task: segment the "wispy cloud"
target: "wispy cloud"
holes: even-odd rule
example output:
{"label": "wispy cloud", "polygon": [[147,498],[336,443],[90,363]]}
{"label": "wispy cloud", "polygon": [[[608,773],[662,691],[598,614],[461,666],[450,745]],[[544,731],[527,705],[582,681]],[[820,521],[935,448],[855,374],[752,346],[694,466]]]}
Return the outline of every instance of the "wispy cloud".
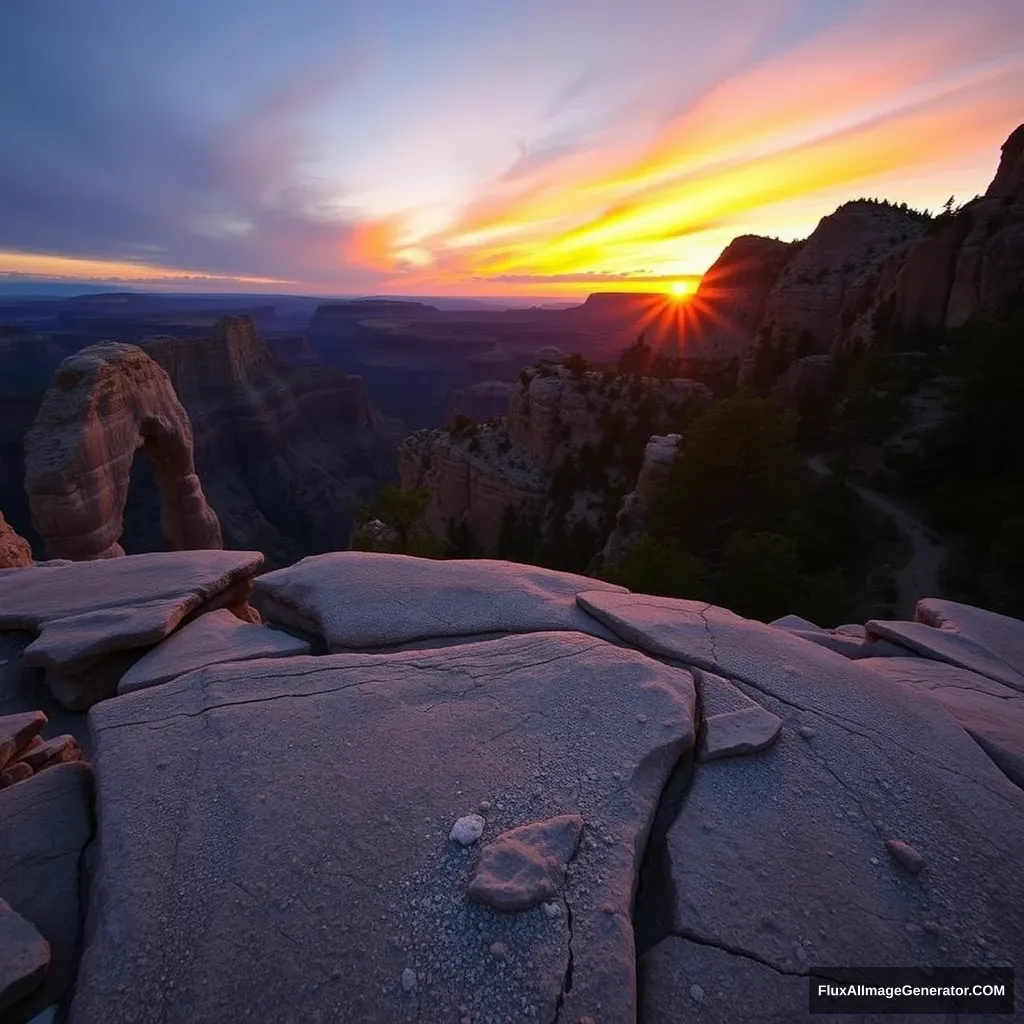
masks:
{"label": "wispy cloud", "polygon": [[244,282],[293,282],[312,291],[500,292],[666,283],[703,272],[733,235],[753,230],[789,238],[804,233],[843,198],[872,193],[921,205],[981,190],[994,170],[1000,141],[1024,115],[1024,25],[1017,0],[722,0],[698,7],[647,0],[499,0],[487,5],[437,0],[428,14],[412,0],[370,6],[339,0],[205,4],[195,0],[151,10],[125,0],[86,10],[72,0],[41,0],[8,9],[0,39],[0,120],[5,124],[5,159],[0,162],[0,272],[87,273],[178,280],[182,275]]}

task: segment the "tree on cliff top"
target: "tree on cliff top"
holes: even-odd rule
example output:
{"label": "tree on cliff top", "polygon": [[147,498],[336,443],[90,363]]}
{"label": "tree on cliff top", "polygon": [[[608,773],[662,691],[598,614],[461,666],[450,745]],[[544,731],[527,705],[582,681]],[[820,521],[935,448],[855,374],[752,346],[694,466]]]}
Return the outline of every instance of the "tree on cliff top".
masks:
{"label": "tree on cliff top", "polygon": [[433,536],[425,521],[425,513],[431,496],[426,489],[405,490],[395,484],[381,487],[376,506],[357,508],[356,515],[357,528],[353,534],[351,548],[357,550],[386,552],[438,558],[445,554],[445,544]]}

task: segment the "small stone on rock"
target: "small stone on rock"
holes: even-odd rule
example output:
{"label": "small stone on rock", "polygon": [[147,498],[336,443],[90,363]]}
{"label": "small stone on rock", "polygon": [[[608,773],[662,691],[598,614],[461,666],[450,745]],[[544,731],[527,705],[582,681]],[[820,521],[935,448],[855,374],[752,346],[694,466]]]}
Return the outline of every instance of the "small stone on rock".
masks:
{"label": "small stone on rock", "polygon": [[495,959],[503,962],[507,960],[508,956],[508,951],[507,946],[502,942],[496,941],[491,944],[489,949],[490,953]]}
{"label": "small stone on rock", "polygon": [[815,730],[808,726],[801,726],[798,731],[800,736],[806,740],[810,740],[814,738],[816,734]]}
{"label": "small stone on rock", "polygon": [[417,979],[416,972],[410,968],[405,968],[402,973],[401,982],[403,989],[407,992],[413,991],[417,986]]}
{"label": "small stone on rock", "polygon": [[691,998],[696,1002],[702,1002],[705,994],[703,988],[698,984],[694,984],[690,986],[689,993]]}
{"label": "small stone on rock", "polygon": [[478,810],[480,814],[485,814],[491,809],[491,805],[490,801],[486,800],[481,800],[478,806]]}
{"label": "small stone on rock", "polygon": [[463,846],[469,846],[478,840],[482,836],[486,822],[480,814],[469,814],[458,819],[452,827],[449,838]]}
{"label": "small stone on rock", "polygon": [[916,876],[925,866],[925,859],[915,848],[900,840],[889,840],[886,844],[887,849],[894,859],[899,863],[911,874]]}

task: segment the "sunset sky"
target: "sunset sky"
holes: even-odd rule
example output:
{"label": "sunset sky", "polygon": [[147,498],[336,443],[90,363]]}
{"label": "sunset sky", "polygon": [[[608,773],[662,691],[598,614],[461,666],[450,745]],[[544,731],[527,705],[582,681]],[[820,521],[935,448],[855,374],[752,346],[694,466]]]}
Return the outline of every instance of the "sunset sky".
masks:
{"label": "sunset sky", "polygon": [[701,5],[675,0],[180,0],[1,0],[0,22],[0,278],[27,275],[195,290],[373,294],[571,296],[605,288],[659,290],[703,272],[733,236],[747,232],[801,238],[842,201],[867,194],[936,209],[952,194],[962,201],[984,190],[996,169],[1001,141],[1024,119],[1024,22],[1020,0],[728,0]]}

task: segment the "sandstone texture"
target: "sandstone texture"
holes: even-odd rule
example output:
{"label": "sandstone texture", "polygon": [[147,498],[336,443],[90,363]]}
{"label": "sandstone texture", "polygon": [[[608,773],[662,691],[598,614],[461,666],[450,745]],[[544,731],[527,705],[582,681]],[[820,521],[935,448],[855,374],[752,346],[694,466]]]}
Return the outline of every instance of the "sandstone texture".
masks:
{"label": "sandstone texture", "polygon": [[246,661],[259,658],[292,656],[310,653],[310,644],[281,631],[244,622],[227,609],[219,609],[197,617],[149,651],[126,672],[118,685],[118,693],[126,693],[165,682],[198,668],[224,662]]}
{"label": "sandstone texture", "polygon": [[[210,503],[220,519],[226,547],[264,552],[270,566],[286,565],[308,554],[346,547],[356,505],[370,503],[380,484],[390,481],[394,472],[396,440],[393,429],[370,403],[362,378],[326,366],[277,364],[248,316],[229,316],[219,321],[209,336],[195,339],[152,337],[141,343],[146,352],[166,371],[191,422],[195,441],[195,461]],[[147,538],[138,538],[137,551],[156,546]]]}
{"label": "sandstone texture", "polygon": [[[204,607],[233,574],[248,584],[258,554],[215,551],[128,557],[0,573],[0,649],[0,759],[23,774],[0,791],[0,896],[51,945],[52,965],[39,988],[11,1008],[17,1024],[60,999],[77,969],[70,1024],[161,1021],[231,1024],[249,1019],[458,1022],[490,1020],[784,1022],[806,1018],[807,978],[828,965],[1011,966],[1024,959],[1019,851],[1024,845],[1024,692],[1013,684],[1024,641],[1024,623],[951,601],[921,600],[913,623],[851,623],[830,631],[794,615],[765,626],[709,604],[640,595],[590,579],[497,560],[441,561],[351,551],[315,557],[256,579],[254,599],[272,620],[309,635],[314,655],[286,653],[294,638]],[[146,687],[98,702],[83,736],[66,712],[32,713],[21,690],[32,648],[50,630],[48,653],[67,658],[145,636],[145,667]],[[138,633],[50,626],[49,614],[97,625],[87,601],[105,594],[140,610]],[[165,601],[178,619],[167,631],[146,607]],[[3,618],[4,589],[21,596],[21,614]],[[67,574],[88,573],[88,585],[56,585]]]}
{"label": "sandstone texture", "polygon": [[[256,579],[253,599],[268,619],[322,639],[332,651],[370,649],[441,638],[556,630],[583,631],[606,638],[611,634],[576,606],[575,595],[596,585],[614,593],[625,589],[583,577],[516,563],[487,560],[427,560],[406,556],[352,551],[312,557]],[[338,593],[346,593],[346,600],[339,602]]]}
{"label": "sandstone texture", "polygon": [[[722,949],[785,974],[805,974],[815,966],[870,961],[873,965],[1011,963],[1020,955],[1022,939],[1014,910],[1024,896],[1010,850],[1024,841],[1024,796],[940,705],[824,648],[701,603],[598,593],[577,599],[626,640],[651,652],[726,675],[783,722],[783,733],[766,759],[737,758],[699,766],[666,842],[676,901],[669,933],[687,943]],[[927,861],[927,871],[914,879],[891,860],[885,844],[894,839],[913,847]],[[674,959],[687,953],[672,945]]]}
{"label": "sandstone texture", "polygon": [[[576,375],[560,364],[541,363],[523,370],[510,394],[506,417],[457,431],[453,428],[417,432],[404,440],[399,449],[399,477],[406,489],[426,488],[431,494],[425,520],[435,535],[445,537],[449,524],[467,524],[483,555],[498,555],[506,515],[511,512],[520,521],[534,522],[534,533],[544,537],[557,527],[567,531],[580,522],[597,529],[601,518],[605,485],[624,485],[624,490],[643,493],[652,483],[630,475],[611,457],[599,454],[624,431],[638,428],[642,409],[653,441],[712,403],[713,395],[705,385],[688,379],[606,377],[595,370]],[[574,488],[569,510],[560,507],[552,494],[558,477],[574,473],[584,461],[597,468],[591,479]],[[652,454],[647,476],[662,472],[657,463],[666,443],[663,439]],[[640,514],[630,506],[625,509],[627,524]]]}
{"label": "sandstone texture", "polygon": [[166,373],[137,346],[106,342],[89,347],[65,360],[56,371],[33,426],[25,438],[26,485],[34,525],[53,557],[77,560],[114,557],[125,553],[119,543],[132,465],[137,449],[143,448],[152,461],[161,496],[161,522],[165,539],[173,549],[201,549],[222,547],[219,521],[207,502],[194,466],[192,428]]}
{"label": "sandstone texture", "polygon": [[547,820],[523,825],[503,833],[482,849],[476,869],[467,889],[468,898],[507,913],[527,910],[558,895],[563,888],[566,870],[576,852],[583,834],[584,822],[579,814],[570,814]]}
{"label": "sandstone texture", "polygon": [[51,964],[41,984],[2,1019],[17,1024],[31,1019],[39,1010],[59,1000],[75,975],[80,947],[85,908],[80,903],[86,880],[83,876],[82,853],[93,836],[92,803],[93,771],[86,764],[62,764],[47,770],[26,781],[0,791],[0,893],[13,910],[36,928],[50,947]]}
{"label": "sandstone texture", "polygon": [[56,567],[23,569],[0,575],[0,629],[28,630],[38,634],[22,655],[25,666],[44,669],[52,692],[67,708],[83,709],[115,692],[121,676],[144,651],[166,637],[194,613],[223,606],[244,606],[251,587],[252,576],[260,567],[264,558],[258,553],[212,550],[158,553],[79,563]]}
{"label": "sandstone texture", "polygon": [[32,564],[32,554],[28,542],[16,532],[7,522],[0,512],[0,569],[4,569],[25,567]]}
{"label": "sandstone texture", "polygon": [[[537,633],[434,650],[280,659],[208,667],[171,683],[104,703],[91,713],[96,743],[100,848],[85,949],[70,1018],[77,1024],[136,1020],[158,1007],[167,1023],[236,1020],[242,1007],[259,1019],[278,1019],[282,1007],[302,1006],[302,1018],[382,1021],[453,1019],[464,1004],[473,1020],[523,1014],[543,1020],[586,1016],[619,1021],[634,1019],[636,998],[631,906],[638,855],[669,771],[694,742],[692,676],[581,633]],[[557,859],[572,856],[558,819],[578,815],[595,833],[595,843],[580,846],[561,895],[566,912],[553,917],[539,907],[509,915],[466,900],[476,855],[449,841],[450,826],[465,804],[489,800],[488,827],[496,836],[523,825],[556,818],[548,837]],[[332,770],[325,773],[320,759],[295,755],[299,749],[330,751]],[[651,728],[635,720],[639,710],[658,726]]]}

